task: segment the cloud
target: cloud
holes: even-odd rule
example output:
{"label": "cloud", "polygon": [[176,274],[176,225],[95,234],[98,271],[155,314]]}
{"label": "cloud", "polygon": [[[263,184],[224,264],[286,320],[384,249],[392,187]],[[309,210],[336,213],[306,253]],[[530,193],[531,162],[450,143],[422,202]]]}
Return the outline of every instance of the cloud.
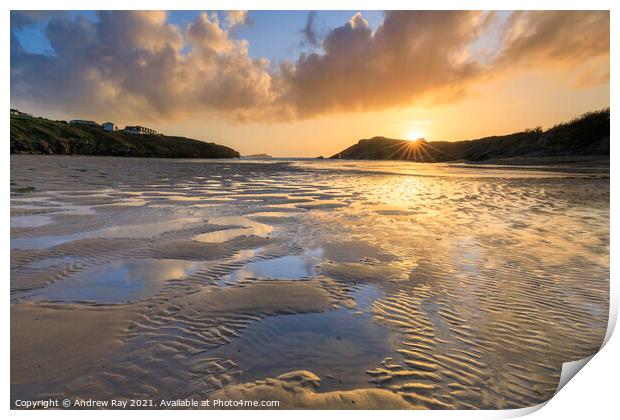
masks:
{"label": "cloud", "polygon": [[234,47],[233,41],[229,39],[227,31],[222,28],[215,12],[210,16],[206,13],[201,13],[188,27],[188,34],[189,40],[192,46],[197,49],[205,49],[213,51],[215,53],[223,53],[230,52]]}
{"label": "cloud", "polygon": [[481,12],[387,12],[383,22],[374,33],[360,13],[356,13],[346,24],[331,31],[323,41],[324,53],[302,54],[294,64],[288,63],[282,67],[282,77],[287,88],[287,98],[300,116],[311,116],[331,111],[373,110],[406,105],[432,92],[444,96],[462,89],[464,85],[479,76],[482,70],[476,61],[468,59],[463,53],[467,46],[479,37],[486,24],[486,18]]}
{"label": "cloud", "polygon": [[113,118],[127,117],[149,119],[180,116],[200,112],[220,112],[232,119],[246,119],[245,112],[260,115],[255,111],[274,101],[271,94],[271,76],[267,71],[269,62],[249,58],[246,41],[231,40],[214,14],[201,13],[186,29],[168,23],[165,12],[124,11],[120,12],[98,12],[98,20],[94,22],[81,16],[70,18],[66,15],[52,18],[47,25],[46,35],[54,51],[53,55],[32,54],[20,49],[12,50],[11,71],[11,101],[41,106],[82,116],[94,117],[98,115]]}
{"label": "cloud", "polygon": [[22,47],[18,40],[16,34],[25,27],[42,22],[59,13],[55,11],[32,11],[29,10],[25,11],[11,11],[10,28],[10,37],[11,53],[20,52]]}
{"label": "cloud", "polygon": [[[233,121],[259,120],[264,121],[302,119],[330,113],[389,109],[427,101],[432,103],[458,101],[482,81],[511,72],[542,67],[565,68],[592,60],[609,60],[609,12],[514,12],[502,23],[500,44],[493,55],[478,56],[472,45],[482,42],[492,23],[497,25],[496,14],[472,11],[387,11],[382,23],[373,31],[361,13],[356,13],[344,24],[333,29],[319,42],[314,26],[315,18],[311,12],[302,31],[308,43],[316,43],[316,51],[273,66],[265,59],[252,58],[248,52],[248,41],[231,38],[229,30],[248,21],[247,11],[226,12],[221,22],[217,13],[202,13],[186,26],[169,23],[166,12],[140,11],[104,11],[94,21],[81,15],[11,12],[11,105],[37,108],[88,118],[133,118],[141,120],[197,116],[214,113]],[[23,49],[14,33],[25,26],[47,21],[45,34],[52,48],[52,54],[34,54]],[[592,73],[594,82],[605,83],[605,74]]]}
{"label": "cloud", "polygon": [[547,66],[570,66],[601,55],[608,55],[610,46],[610,18],[608,11],[517,11],[510,16],[503,31],[503,48],[497,60],[497,65],[513,66],[517,65],[522,66],[542,65]]}
{"label": "cloud", "polygon": [[231,11],[226,11],[225,13],[226,15],[225,20],[228,27],[232,27],[244,24],[248,22],[249,18],[248,11],[240,10],[235,10]]}
{"label": "cloud", "polygon": [[56,11],[38,11],[27,10],[23,11],[11,11],[11,17],[10,22],[11,30],[18,30],[26,26],[46,20],[52,16],[61,13]]}
{"label": "cloud", "polygon": [[303,42],[312,47],[318,47],[319,43],[318,35],[315,28],[315,20],[317,15],[315,11],[310,11],[307,16],[306,24],[305,25],[301,32],[303,36]]}

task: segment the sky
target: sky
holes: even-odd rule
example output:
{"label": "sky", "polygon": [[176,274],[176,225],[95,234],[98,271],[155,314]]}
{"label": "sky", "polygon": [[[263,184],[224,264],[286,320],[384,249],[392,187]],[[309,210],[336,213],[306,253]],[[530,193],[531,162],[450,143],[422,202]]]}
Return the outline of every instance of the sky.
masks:
{"label": "sky", "polygon": [[609,11],[521,11],[517,12],[435,11],[11,11],[11,107],[53,119],[89,119],[125,125],[143,125],[171,135],[180,135],[235,147],[242,155],[264,153],[280,157],[330,156],[363,138],[378,137],[456,141],[513,132],[538,126],[548,127],[587,112],[609,106]]}

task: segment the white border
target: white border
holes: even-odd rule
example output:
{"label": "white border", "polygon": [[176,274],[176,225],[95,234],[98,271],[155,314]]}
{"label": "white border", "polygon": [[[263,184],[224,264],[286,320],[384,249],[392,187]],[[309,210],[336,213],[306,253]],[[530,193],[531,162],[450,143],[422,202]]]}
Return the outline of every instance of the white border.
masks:
{"label": "white border", "polygon": [[237,9],[254,10],[384,10],[392,9],[397,10],[460,10],[464,9],[479,10],[612,10],[615,2],[609,0],[591,0],[585,1],[565,0],[560,3],[548,0],[472,0],[468,1],[458,0],[419,0],[414,2],[403,0],[316,0],[312,1],[300,0],[294,2],[282,0],[213,0],[207,1],[185,0],[125,0],[82,0],[78,2],[74,0],[6,0],[7,9],[26,10],[59,10],[63,9],[74,10],[131,10],[135,9],[154,10],[233,10]]}
{"label": "white border", "polygon": [[[362,0],[358,1],[346,0],[283,1],[267,0],[260,1],[218,0],[203,2],[193,0],[155,0],[147,1],[113,0],[19,0],[3,1],[5,10],[1,17],[3,54],[0,69],[4,80],[3,87],[5,110],[10,107],[10,70],[9,57],[10,43],[9,32],[10,10],[55,10],[135,9],[192,10],[206,8],[212,10],[242,9],[257,10],[323,10],[443,9],[524,10],[566,9],[611,10],[611,90],[610,105],[616,103],[619,70],[618,66],[619,12],[618,2],[596,0],[582,1],[565,0],[561,2],[545,0],[497,1],[446,1]],[[616,411],[619,345],[617,337],[609,337],[617,319],[618,299],[617,262],[619,261],[617,247],[611,246],[611,290],[610,327],[607,338],[607,344],[578,375],[578,379],[571,381],[540,410],[535,413],[532,418],[542,419],[565,418],[611,418]],[[518,416],[533,411],[527,409],[510,411],[460,411],[452,412],[438,411],[420,412],[402,411],[360,412],[352,413],[301,411],[290,412],[282,411],[251,412],[247,411],[196,411],[176,412],[172,414],[196,418],[225,418],[257,417],[274,419],[291,417],[315,420],[315,417],[351,415],[364,419],[379,416],[388,416],[394,419],[429,418],[493,418]],[[6,152],[0,155],[3,180],[1,187],[5,200],[2,206],[2,252],[5,277],[5,291],[10,277],[10,218],[9,201],[10,157],[8,151],[9,118],[3,118],[2,123]],[[111,413],[107,411],[82,412],[57,410],[59,411],[11,411],[9,415],[18,418],[32,418],[42,416],[52,418],[65,417],[74,418],[88,416],[103,418],[112,415],[121,418],[168,418],[171,413],[165,411],[133,412],[128,411]],[[2,349],[3,364],[2,405],[8,412],[10,405],[9,332],[9,301],[7,297],[2,315],[2,335],[5,339]],[[618,224],[613,212],[618,206],[618,187],[611,183],[611,235],[613,244],[618,232]],[[611,156],[611,179],[615,178],[619,150],[612,141]],[[618,131],[613,105],[611,138],[616,139]]]}

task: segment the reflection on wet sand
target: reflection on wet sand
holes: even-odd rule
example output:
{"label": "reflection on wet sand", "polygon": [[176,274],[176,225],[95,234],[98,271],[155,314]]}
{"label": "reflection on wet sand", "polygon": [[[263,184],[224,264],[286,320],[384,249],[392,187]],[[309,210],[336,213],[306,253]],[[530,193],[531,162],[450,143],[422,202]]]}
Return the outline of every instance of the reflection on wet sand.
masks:
{"label": "reflection on wet sand", "polygon": [[[12,156],[11,181],[20,192],[11,195],[11,398],[146,398],[161,399],[218,397],[280,399],[282,408],[519,408],[539,403],[553,396],[563,362],[591,355],[600,346],[606,329],[609,298],[609,175],[605,169],[471,167],[459,165],[316,161],[264,162]],[[67,353],[73,361],[72,368],[61,373],[55,366]],[[78,180],[74,170],[87,168]]]}
{"label": "reflection on wet sand", "polygon": [[205,268],[205,263],[185,260],[163,259],[124,260],[96,266],[90,269],[78,273],[63,281],[57,282],[46,287],[35,291],[30,297],[38,300],[71,302],[88,301],[110,303],[122,303],[144,299],[156,293],[166,280],[182,278]]}
{"label": "reflection on wet sand", "polygon": [[248,263],[241,268],[221,277],[220,285],[232,283],[236,283],[242,280],[260,278],[283,279],[306,279],[316,277],[315,265],[318,258],[316,254],[316,249],[303,255],[291,255]]}
{"label": "reflection on wet sand", "polygon": [[[247,218],[239,216],[223,216],[209,219],[210,224],[218,226],[224,226],[228,225],[232,226],[231,228],[218,230],[195,236],[193,239],[200,242],[215,243],[225,242],[237,237],[251,235],[264,237],[272,231],[273,227],[262,223],[256,222]],[[235,226],[242,226],[240,227],[233,227]]]}
{"label": "reflection on wet sand", "polygon": [[48,216],[36,215],[31,215],[29,216],[17,216],[11,218],[11,227],[17,227],[15,228],[26,227],[31,227],[42,226],[50,223],[52,219]]}

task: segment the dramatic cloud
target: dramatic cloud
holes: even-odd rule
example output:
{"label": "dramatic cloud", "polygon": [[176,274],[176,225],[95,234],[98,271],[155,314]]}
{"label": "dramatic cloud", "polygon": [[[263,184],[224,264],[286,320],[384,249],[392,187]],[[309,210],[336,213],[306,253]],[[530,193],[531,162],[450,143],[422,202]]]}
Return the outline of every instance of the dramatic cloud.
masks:
{"label": "dramatic cloud", "polygon": [[603,11],[532,11],[528,12],[517,11],[510,16],[504,31],[503,49],[498,60],[498,64],[514,66],[519,65],[527,66],[540,65],[561,65],[570,66],[597,56],[609,54],[610,42],[610,26],[609,12]]}
{"label": "dramatic cloud", "polygon": [[[76,114],[143,117],[172,117],[192,112],[209,111],[223,112],[232,118],[245,119],[244,113],[258,109],[274,102],[270,89],[272,84],[267,60],[254,60],[247,55],[247,42],[231,40],[215,15],[200,14],[186,29],[167,23],[165,12],[100,12],[95,23],[83,17],[71,19],[66,17],[52,18],[47,27],[46,34],[55,55],[30,54],[18,48],[12,50],[11,87],[13,99],[62,109]],[[182,51],[187,47],[189,52]]]}
{"label": "dramatic cloud", "polygon": [[[289,120],[336,112],[384,109],[410,105],[419,101],[451,101],[461,97],[480,81],[524,68],[566,67],[609,56],[609,12],[515,12],[502,24],[500,47],[489,57],[477,57],[473,45],[483,40],[493,22],[498,22],[495,14],[469,11],[449,11],[387,12],[382,23],[374,32],[360,13],[354,14],[348,22],[328,33],[320,44],[314,27],[315,15],[310,13],[302,33],[307,44],[320,48],[317,53],[300,55],[296,60],[279,63],[276,71],[267,60],[252,58],[248,52],[248,42],[230,37],[231,29],[248,21],[247,11],[224,12],[221,22],[216,13],[202,13],[186,26],[170,24],[164,11],[99,12],[96,20],[59,13],[50,16],[47,12],[11,12],[11,98],[14,105],[24,104],[85,117],[136,117],[147,119],[216,113],[231,120]],[[24,27],[47,20],[45,35],[53,51],[49,54],[34,54],[22,48],[15,34]],[[587,79],[605,84],[605,76],[597,73]]]}
{"label": "dramatic cloud", "polygon": [[332,30],[323,41],[324,54],[302,55],[296,63],[283,65],[282,74],[287,90],[287,99],[296,106],[299,115],[311,115],[334,110],[338,111],[376,109],[408,104],[431,91],[443,96],[462,90],[465,84],[480,74],[480,66],[464,54],[466,47],[479,37],[489,17],[479,12],[387,12],[382,24],[374,34],[360,13],[355,14],[346,25]]}

